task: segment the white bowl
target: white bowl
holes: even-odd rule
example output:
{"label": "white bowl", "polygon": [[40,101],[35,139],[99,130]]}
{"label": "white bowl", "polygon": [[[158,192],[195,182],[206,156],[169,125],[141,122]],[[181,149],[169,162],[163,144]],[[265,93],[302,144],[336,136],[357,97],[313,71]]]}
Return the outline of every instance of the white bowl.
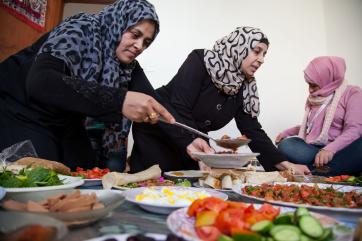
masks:
{"label": "white bowl", "polygon": [[224,154],[211,154],[200,152],[195,152],[191,154],[210,167],[221,168],[227,168],[242,169],[249,161],[253,159],[260,154],[258,153],[246,153]]}

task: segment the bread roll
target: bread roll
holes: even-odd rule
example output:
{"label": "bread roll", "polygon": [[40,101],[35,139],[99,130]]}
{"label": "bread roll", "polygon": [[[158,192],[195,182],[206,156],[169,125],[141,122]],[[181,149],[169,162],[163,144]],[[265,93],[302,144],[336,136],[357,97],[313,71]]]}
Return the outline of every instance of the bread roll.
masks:
{"label": "bread roll", "polygon": [[232,185],[233,185],[231,176],[229,175],[224,175],[221,180],[221,185],[222,189],[232,189]]}
{"label": "bread roll", "polygon": [[220,180],[219,180],[216,178],[210,175],[208,175],[204,182],[204,186],[209,187],[211,187],[215,189],[220,189],[221,187]]}
{"label": "bread roll", "polygon": [[24,157],[14,162],[14,164],[19,165],[29,166],[33,168],[38,167],[42,167],[48,169],[54,170],[56,172],[62,174],[69,175],[72,173],[71,172],[70,168],[61,163],[44,159],[32,157]]}

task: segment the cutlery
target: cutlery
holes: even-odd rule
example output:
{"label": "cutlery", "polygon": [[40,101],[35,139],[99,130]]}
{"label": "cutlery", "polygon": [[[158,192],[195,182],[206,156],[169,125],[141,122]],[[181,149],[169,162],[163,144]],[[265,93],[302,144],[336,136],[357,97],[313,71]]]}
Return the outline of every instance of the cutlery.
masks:
{"label": "cutlery", "polygon": [[[214,141],[218,146],[226,148],[235,150],[239,147],[243,145],[247,144],[251,141],[249,139],[245,140],[236,138],[237,139],[216,139],[198,130],[186,125],[176,121],[176,122],[172,124],[182,128],[183,128],[191,132],[199,135]],[[161,121],[165,123],[169,124],[171,124],[167,122],[161,117],[159,117],[159,121]]]}

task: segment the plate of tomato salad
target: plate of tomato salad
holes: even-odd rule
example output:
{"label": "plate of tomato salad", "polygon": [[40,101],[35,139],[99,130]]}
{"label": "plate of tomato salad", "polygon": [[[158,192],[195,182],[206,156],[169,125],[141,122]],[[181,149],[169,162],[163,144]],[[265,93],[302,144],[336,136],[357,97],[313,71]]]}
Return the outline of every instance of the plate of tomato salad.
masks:
{"label": "plate of tomato salad", "polygon": [[77,167],[75,171],[70,174],[73,176],[78,176],[83,178],[84,182],[83,186],[98,186],[102,185],[102,177],[106,174],[110,172],[111,171],[107,168],[102,169],[98,167],[95,167],[91,169],[84,169],[80,167]]}
{"label": "plate of tomato salad", "polygon": [[[304,208],[299,208],[277,207],[267,203],[261,204],[251,204],[239,202],[221,200],[213,197],[201,199],[195,201],[187,208],[178,209],[170,214],[167,219],[167,226],[172,232],[188,241],[214,241],[218,240],[231,241],[248,241],[252,240],[257,241],[265,240],[265,237],[272,235],[273,240],[280,240],[273,235],[280,230],[282,232],[277,235],[280,238],[283,234],[289,236],[306,236],[305,231],[309,234],[322,236],[326,233],[327,235],[325,240],[336,241],[349,240],[353,234],[353,230],[335,219],[325,215],[310,212]],[[307,225],[301,226],[302,221]],[[269,230],[266,229],[269,224]],[[286,220],[287,216],[290,219]]]}

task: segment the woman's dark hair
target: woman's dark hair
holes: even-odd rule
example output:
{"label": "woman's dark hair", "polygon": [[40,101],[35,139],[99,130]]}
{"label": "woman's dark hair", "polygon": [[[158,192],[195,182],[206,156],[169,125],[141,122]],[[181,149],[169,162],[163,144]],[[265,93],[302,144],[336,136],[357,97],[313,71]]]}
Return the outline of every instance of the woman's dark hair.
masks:
{"label": "woman's dark hair", "polygon": [[269,47],[269,42],[267,38],[262,38],[260,41],[260,43],[264,43],[265,44]]}

